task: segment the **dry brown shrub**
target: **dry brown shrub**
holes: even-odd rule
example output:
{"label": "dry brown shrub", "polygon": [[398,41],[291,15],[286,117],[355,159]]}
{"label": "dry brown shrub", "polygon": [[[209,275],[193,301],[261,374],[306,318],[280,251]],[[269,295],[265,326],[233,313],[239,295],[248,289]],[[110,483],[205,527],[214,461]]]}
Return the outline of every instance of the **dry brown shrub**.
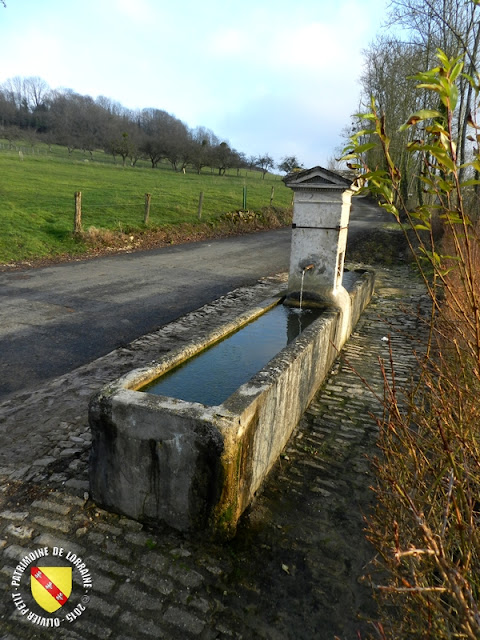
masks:
{"label": "dry brown shrub", "polygon": [[[363,144],[364,129],[352,137],[346,159],[354,158],[358,167],[365,167],[359,182],[368,185],[382,201],[382,206],[407,228],[406,237],[432,303],[424,352],[419,358],[416,379],[401,390],[396,382],[396,370],[393,353],[388,363],[383,363],[384,381],[384,413],[378,418],[380,453],[375,461],[377,509],[368,522],[367,534],[377,549],[377,565],[381,573],[374,585],[381,608],[381,623],[377,625],[378,637],[409,640],[415,638],[438,640],[457,638],[480,639],[480,243],[475,189],[479,188],[480,153],[477,149],[471,162],[460,165],[457,158],[456,133],[453,125],[457,91],[456,84],[464,62],[437,50],[439,66],[415,76],[422,88],[435,92],[445,107],[444,111],[420,110],[401,129],[425,123],[406,149],[422,160],[420,182],[423,187],[424,200],[411,210],[402,199],[401,172],[392,159],[384,118],[372,102],[372,112],[363,116],[372,123],[386,162],[387,171],[365,166],[362,154],[372,144]],[[469,77],[477,99],[480,95],[478,78]],[[480,129],[471,110],[469,124],[475,133]],[[435,228],[440,220],[444,230],[441,244]]]}
{"label": "dry brown shrub", "polygon": [[379,565],[390,575],[385,585],[377,585],[387,638],[480,638],[480,398],[478,302],[480,298],[480,246],[475,228],[471,224],[447,227],[442,246],[443,262],[438,280],[434,275],[430,284],[434,292],[426,356],[419,358],[418,378],[413,385],[401,391],[396,384],[394,359],[384,366],[385,394],[383,417],[379,418],[381,455],[375,460],[377,508],[368,525],[368,537],[380,552]]}

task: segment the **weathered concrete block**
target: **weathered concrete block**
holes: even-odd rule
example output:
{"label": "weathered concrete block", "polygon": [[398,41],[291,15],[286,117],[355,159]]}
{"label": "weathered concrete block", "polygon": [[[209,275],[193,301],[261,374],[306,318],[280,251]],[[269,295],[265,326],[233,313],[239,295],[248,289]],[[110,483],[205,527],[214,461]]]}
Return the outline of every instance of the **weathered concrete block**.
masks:
{"label": "weathered concrete block", "polygon": [[158,402],[156,396],[120,388],[114,386],[114,390],[107,389],[90,404],[90,416],[93,438],[90,466],[91,474],[90,479],[92,496],[104,506],[141,521],[153,522],[162,521],[180,530],[201,529],[208,525],[209,505],[217,500],[220,492],[222,471],[220,463],[223,447],[221,435],[209,416],[203,416],[199,406],[176,407],[174,402]]}
{"label": "weathered concrete block", "polygon": [[[362,272],[349,292],[348,303],[340,309],[327,310],[292,343],[285,348],[258,373],[220,405],[215,407],[144,393],[136,390],[220,337],[217,331],[202,342],[195,341],[153,365],[130,373],[104,388],[90,403],[90,422],[93,437],[90,465],[91,496],[104,507],[147,523],[165,523],[182,531],[209,530],[228,535],[234,533],[239,518],[253,498],[287,442],[298,421],[318,389],[372,294],[374,283],[373,272]],[[256,308],[242,315],[242,323],[258,315],[262,309]],[[264,310],[273,306],[270,300],[265,302]],[[230,323],[224,333],[233,331]]]}

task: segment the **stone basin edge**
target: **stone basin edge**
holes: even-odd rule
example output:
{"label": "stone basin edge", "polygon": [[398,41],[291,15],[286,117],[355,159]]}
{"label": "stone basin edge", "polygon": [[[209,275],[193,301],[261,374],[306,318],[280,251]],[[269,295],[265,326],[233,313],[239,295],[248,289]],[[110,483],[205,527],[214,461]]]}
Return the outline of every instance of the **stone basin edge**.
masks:
{"label": "stone basin edge", "polygon": [[342,309],[328,309],[292,343],[284,348],[261,370],[220,405],[214,407],[141,392],[138,388],[206,348],[279,303],[283,293],[265,300],[200,339],[192,338],[189,344],[173,351],[147,366],[133,370],[105,387],[92,399],[89,413],[93,439],[90,472],[91,495],[96,502],[106,508],[150,524],[166,524],[184,532],[201,530],[217,536],[232,537],[242,513],[253,500],[291,435],[304,411],[328,374],[335,360],[373,294],[375,277],[372,270],[362,270],[349,292],[350,305]]}

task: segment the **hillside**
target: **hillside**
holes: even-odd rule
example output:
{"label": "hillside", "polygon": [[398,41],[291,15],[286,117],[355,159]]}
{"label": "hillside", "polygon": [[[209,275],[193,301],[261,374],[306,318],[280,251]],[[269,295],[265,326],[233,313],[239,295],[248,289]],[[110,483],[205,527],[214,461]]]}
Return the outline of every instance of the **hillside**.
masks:
{"label": "hillside", "polygon": [[[292,194],[284,185],[279,175],[266,174],[263,180],[261,172],[244,169],[232,169],[220,176],[205,168],[198,174],[194,169],[176,173],[167,162],[152,170],[148,161],[139,160],[135,166],[124,166],[102,151],[69,153],[65,147],[38,144],[32,148],[21,144],[12,149],[7,141],[0,141],[0,264],[51,259],[55,260],[107,251],[130,250],[172,243],[284,225],[288,223]],[[82,234],[74,234],[74,194],[77,190],[82,192]],[[148,225],[144,225],[145,193],[152,194]],[[200,191],[204,193],[201,219],[197,216]],[[239,212],[243,207],[244,187],[246,187],[247,213]],[[272,187],[274,191],[271,208]]]}

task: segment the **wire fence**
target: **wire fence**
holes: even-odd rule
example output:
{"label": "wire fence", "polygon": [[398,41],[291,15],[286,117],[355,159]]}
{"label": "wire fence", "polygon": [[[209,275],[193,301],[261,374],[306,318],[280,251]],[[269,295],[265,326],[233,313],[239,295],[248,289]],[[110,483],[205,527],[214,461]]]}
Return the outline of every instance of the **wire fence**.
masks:
{"label": "wire fence", "polygon": [[[74,194],[74,220],[73,229],[74,233],[81,233],[83,230],[84,209],[100,211],[112,207],[112,202],[108,206],[105,201],[101,202],[93,198],[85,202],[82,195],[82,191],[76,191]],[[135,202],[122,202],[114,204],[115,210],[122,209],[135,209],[139,216],[143,214],[143,224],[148,225],[150,221],[150,216],[153,197],[151,193],[145,193],[143,197],[143,208],[140,199]],[[192,210],[192,215],[196,215],[198,220],[202,219],[205,191],[199,191],[198,200],[191,199],[189,208]],[[243,185],[241,204],[240,203],[240,197],[237,209],[240,211],[247,211],[248,206],[247,203],[247,187]],[[275,194],[275,187],[271,186],[268,204],[272,206],[274,202]]]}

